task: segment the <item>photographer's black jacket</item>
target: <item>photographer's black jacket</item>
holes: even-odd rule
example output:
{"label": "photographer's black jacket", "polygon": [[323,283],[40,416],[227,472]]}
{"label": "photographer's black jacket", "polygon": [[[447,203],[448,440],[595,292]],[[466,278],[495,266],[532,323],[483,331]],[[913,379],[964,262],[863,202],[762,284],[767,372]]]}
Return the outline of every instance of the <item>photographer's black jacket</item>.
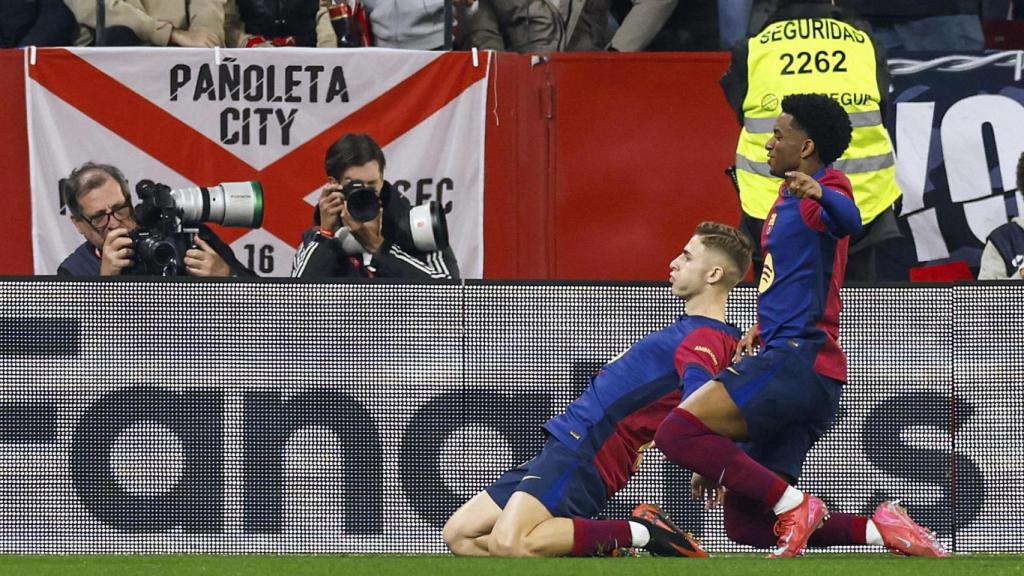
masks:
{"label": "photographer's black jacket", "polygon": [[[379,251],[364,267],[362,257],[346,255],[340,241],[319,235],[315,226],[303,234],[302,242],[295,256],[291,273],[292,277],[314,278],[370,277],[391,278],[459,278],[458,264],[451,248],[433,252],[422,252],[415,248],[409,226],[409,214],[412,208],[410,202],[390,185],[386,181],[380,195],[383,210],[382,225],[383,243]],[[314,223],[318,222],[318,212],[314,206]]]}
{"label": "photographer's black jacket", "polygon": [[[88,240],[80,246],[59,265],[56,275],[86,277],[100,275],[101,257],[97,250]],[[225,243],[210,229],[204,225],[199,225],[199,236],[204,239],[231,268],[233,276],[244,277],[254,277],[258,275],[238,261],[230,247]]]}

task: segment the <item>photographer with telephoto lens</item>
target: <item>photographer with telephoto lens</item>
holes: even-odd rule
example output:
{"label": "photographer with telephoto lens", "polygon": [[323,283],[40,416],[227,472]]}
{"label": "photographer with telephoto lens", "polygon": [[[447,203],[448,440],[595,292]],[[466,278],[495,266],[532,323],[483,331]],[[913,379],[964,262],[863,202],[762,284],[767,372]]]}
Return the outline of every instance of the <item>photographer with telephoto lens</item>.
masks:
{"label": "photographer with telephoto lens", "polygon": [[[213,221],[234,225],[230,218],[239,209],[227,205],[225,194],[211,194],[205,189],[195,188],[171,191],[168,187],[146,181],[140,182],[140,191],[151,196],[136,207],[132,206],[128,184],[122,172],[114,166],[88,162],[60,181],[61,203],[70,213],[73,224],[86,241],[62,262],[58,269],[58,276],[114,276],[124,274],[153,275],[190,275],[206,277],[257,276],[237,260],[231,248],[200,222]],[[257,208],[261,219],[263,206],[261,201]],[[186,196],[179,207],[176,197]]]}
{"label": "photographer with telephoto lens", "polygon": [[444,212],[435,201],[415,207],[384,179],[385,160],[381,147],[367,134],[347,134],[334,143],[326,152],[325,169],[329,180],[322,190],[314,215],[314,226],[304,234],[293,263],[292,276],[307,278],[368,277],[392,278],[459,278],[456,258],[449,244]]}

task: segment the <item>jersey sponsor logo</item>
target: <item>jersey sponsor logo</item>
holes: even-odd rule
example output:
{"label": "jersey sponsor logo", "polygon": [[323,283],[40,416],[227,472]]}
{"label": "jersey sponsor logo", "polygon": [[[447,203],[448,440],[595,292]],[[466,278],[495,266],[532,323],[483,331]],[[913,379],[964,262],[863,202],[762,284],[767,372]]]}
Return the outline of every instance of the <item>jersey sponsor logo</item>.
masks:
{"label": "jersey sponsor logo", "polygon": [[765,254],[761,277],[759,282],[758,291],[759,293],[763,293],[771,287],[773,283],[775,274],[772,254],[770,252]]}
{"label": "jersey sponsor logo", "polygon": [[717,356],[708,348],[702,345],[695,346],[695,351],[704,353],[708,355],[711,359],[713,366],[717,368],[719,366],[719,362]]}

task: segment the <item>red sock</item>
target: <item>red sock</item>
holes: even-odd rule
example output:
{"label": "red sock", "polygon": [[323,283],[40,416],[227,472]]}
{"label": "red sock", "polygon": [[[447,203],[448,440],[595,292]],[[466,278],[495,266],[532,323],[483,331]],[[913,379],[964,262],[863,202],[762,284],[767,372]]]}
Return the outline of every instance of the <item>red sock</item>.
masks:
{"label": "red sock", "polygon": [[733,492],[728,492],[725,497],[723,505],[725,530],[728,538],[736,543],[761,548],[768,548],[776,545],[778,538],[774,533],[774,525],[777,519],[771,507]]}
{"label": "red sock", "polygon": [[866,545],[866,527],[868,517],[838,512],[831,512],[829,517],[820,528],[813,533],[808,543],[809,547],[819,548],[842,545]]}
{"label": "red sock", "polygon": [[[728,493],[724,503],[724,520],[727,536],[734,542],[759,548],[768,548],[775,545],[777,537],[774,533],[774,525],[777,519],[770,507],[735,493]],[[814,548],[821,548],[840,545],[866,545],[866,527],[867,517],[837,512],[833,512],[823,525],[811,535],[808,546]]]}
{"label": "red sock", "polygon": [[788,485],[775,474],[746,455],[732,440],[711,431],[698,418],[677,406],[658,427],[654,443],[670,461],[712,480],[717,480],[731,491],[772,507],[778,502]]}
{"label": "red sock", "polygon": [[574,532],[574,543],[570,556],[587,556],[604,555],[616,548],[632,546],[632,537],[628,520],[595,520],[572,517]]}

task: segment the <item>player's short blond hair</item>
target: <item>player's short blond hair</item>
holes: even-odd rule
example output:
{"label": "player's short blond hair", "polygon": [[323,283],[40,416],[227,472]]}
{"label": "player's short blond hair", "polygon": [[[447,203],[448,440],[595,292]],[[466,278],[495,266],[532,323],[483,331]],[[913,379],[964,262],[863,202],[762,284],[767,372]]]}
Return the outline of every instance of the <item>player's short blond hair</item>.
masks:
{"label": "player's short blond hair", "polygon": [[717,251],[725,256],[728,264],[725,268],[725,278],[731,288],[741,281],[746,275],[751,263],[753,249],[751,241],[744,233],[734,227],[717,222],[705,221],[697,226],[695,233],[705,247]]}

